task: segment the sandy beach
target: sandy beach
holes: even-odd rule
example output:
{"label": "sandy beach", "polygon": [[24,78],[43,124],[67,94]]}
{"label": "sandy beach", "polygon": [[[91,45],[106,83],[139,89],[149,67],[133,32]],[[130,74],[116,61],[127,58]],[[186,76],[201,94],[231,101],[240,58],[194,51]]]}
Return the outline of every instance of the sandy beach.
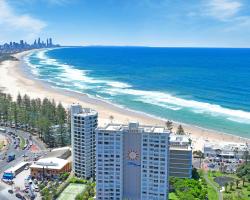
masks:
{"label": "sandy beach", "polygon": [[[56,102],[62,102],[65,106],[69,106],[70,104],[77,103],[81,104],[84,107],[90,107],[98,111],[99,115],[99,125],[102,126],[110,122],[110,118],[111,114],[114,117],[113,122],[118,123],[127,123],[130,121],[137,121],[142,124],[153,125],[165,125],[166,120],[155,118],[145,114],[124,109],[106,102],[97,99],[91,98],[84,94],[77,93],[60,89],[54,88],[43,82],[34,79],[29,75],[22,69],[23,64],[22,58],[31,52],[27,51],[14,55],[21,61],[5,61],[0,64],[0,89],[6,93],[10,93],[15,99],[19,92],[21,95],[28,94],[30,97],[35,98],[39,97],[42,98],[46,97],[50,99],[55,99]],[[194,149],[202,149],[204,143],[208,141],[217,142],[232,142],[243,143],[250,142],[250,139],[243,138],[210,130],[209,130],[194,126],[185,124],[182,124],[186,132],[189,133],[193,141]],[[174,122],[174,129],[180,124],[175,122]]]}

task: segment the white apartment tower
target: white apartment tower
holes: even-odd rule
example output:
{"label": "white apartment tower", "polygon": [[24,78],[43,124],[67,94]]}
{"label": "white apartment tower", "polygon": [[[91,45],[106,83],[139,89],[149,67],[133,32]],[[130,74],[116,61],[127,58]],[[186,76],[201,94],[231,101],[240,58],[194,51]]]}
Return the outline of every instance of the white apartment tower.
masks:
{"label": "white apartment tower", "polygon": [[71,105],[71,133],[72,155],[72,167],[73,171],[76,176],[84,178],[84,179],[95,178],[95,147],[96,149],[95,142],[95,130],[97,127],[98,119],[98,113],[94,110],[87,108],[83,108],[79,105]]}
{"label": "white apartment tower", "polygon": [[169,172],[168,168],[169,162],[169,132],[162,127],[141,126],[137,123],[129,123],[128,125],[110,124],[103,128],[98,128],[96,131],[96,185],[97,200],[121,200],[125,199],[132,200],[164,200],[168,199],[168,182]]}

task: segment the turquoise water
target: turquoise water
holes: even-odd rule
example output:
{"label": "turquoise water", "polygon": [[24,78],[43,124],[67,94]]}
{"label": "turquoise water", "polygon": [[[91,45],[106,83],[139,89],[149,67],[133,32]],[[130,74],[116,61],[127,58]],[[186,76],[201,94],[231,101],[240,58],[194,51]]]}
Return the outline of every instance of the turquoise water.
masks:
{"label": "turquoise water", "polygon": [[53,86],[84,93],[132,109],[160,117],[203,127],[250,138],[250,49],[186,48],[158,48],[136,47],[82,47],[80,48],[64,48],[49,50],[43,50],[34,53],[25,58],[32,74],[37,78],[47,82]]}

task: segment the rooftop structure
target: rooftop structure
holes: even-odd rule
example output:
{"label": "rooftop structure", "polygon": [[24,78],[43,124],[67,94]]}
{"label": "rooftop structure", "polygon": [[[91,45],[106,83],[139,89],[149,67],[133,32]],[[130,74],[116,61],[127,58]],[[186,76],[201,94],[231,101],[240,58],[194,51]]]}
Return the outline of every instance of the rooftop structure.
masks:
{"label": "rooftop structure", "polygon": [[50,169],[61,169],[69,162],[66,160],[54,157],[50,157],[52,158],[44,158],[40,159],[30,166],[32,168],[41,168],[41,169],[45,167],[45,168]]}
{"label": "rooftop structure", "polygon": [[49,158],[53,157],[51,158],[55,157],[63,159],[67,159],[70,160],[68,159],[71,155],[71,148],[69,147],[62,147],[60,148],[52,149],[45,157],[45,158]]}
{"label": "rooftop structure", "polygon": [[119,124],[109,124],[105,126],[107,127],[101,128],[98,129],[105,131],[118,131],[122,132],[124,131],[126,132],[131,131],[137,133],[155,133],[159,134],[160,133],[164,133],[169,134],[170,132],[163,127],[151,126],[139,125],[139,123],[137,122],[131,122],[127,125]]}

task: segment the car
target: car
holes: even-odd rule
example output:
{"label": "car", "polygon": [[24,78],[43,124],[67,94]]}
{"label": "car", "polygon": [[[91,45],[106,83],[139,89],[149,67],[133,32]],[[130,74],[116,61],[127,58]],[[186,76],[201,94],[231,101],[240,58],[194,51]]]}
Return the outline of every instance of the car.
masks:
{"label": "car", "polygon": [[19,193],[18,192],[15,196],[18,198],[24,200],[22,199],[26,199]]}
{"label": "car", "polygon": [[29,168],[29,166],[27,166],[23,169],[28,170]]}
{"label": "car", "polygon": [[13,194],[14,193],[13,190],[8,190],[8,193]]}
{"label": "car", "polygon": [[39,188],[36,184],[34,188],[35,192],[39,192]]}

